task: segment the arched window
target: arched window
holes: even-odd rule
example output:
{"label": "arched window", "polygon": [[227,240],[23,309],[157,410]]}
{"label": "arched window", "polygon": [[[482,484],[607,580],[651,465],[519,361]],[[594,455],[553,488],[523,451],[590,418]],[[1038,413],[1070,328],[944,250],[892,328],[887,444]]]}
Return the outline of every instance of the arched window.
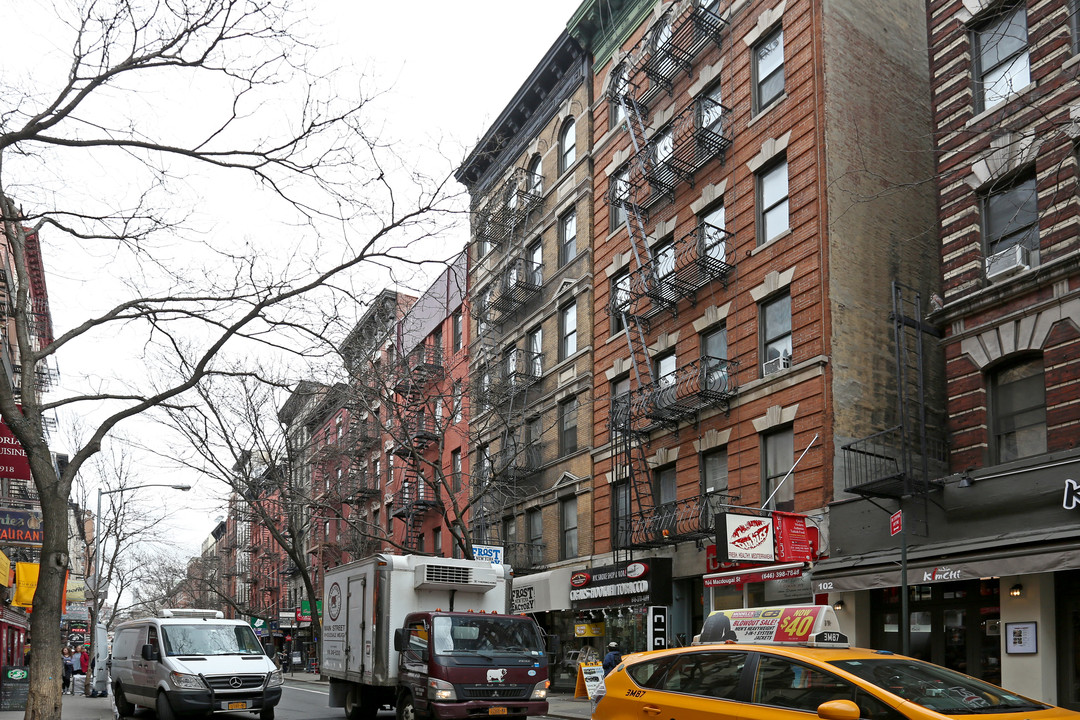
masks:
{"label": "arched window", "polygon": [[570,118],[564,124],[561,131],[559,141],[559,173],[565,172],[572,166],[576,159],[576,133],[574,120]]}
{"label": "arched window", "polygon": [[994,370],[989,379],[989,410],[993,435],[992,450],[996,462],[1001,463],[1042,454],[1047,451],[1046,407],[1044,370],[1042,357],[1027,357]]}
{"label": "arched window", "polygon": [[541,156],[537,154],[532,157],[527,167],[527,171],[528,175],[526,184],[528,193],[532,195],[538,196],[542,195],[543,189],[543,181]]}

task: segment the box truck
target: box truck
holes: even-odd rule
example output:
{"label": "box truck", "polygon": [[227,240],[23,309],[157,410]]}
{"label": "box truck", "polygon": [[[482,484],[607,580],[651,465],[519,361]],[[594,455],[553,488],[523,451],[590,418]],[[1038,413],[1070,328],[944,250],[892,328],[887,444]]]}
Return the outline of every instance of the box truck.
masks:
{"label": "box truck", "polygon": [[450,559],[408,555],[381,554],[327,570],[324,582],[321,672],[330,678],[330,707],[343,707],[348,720],[371,720],[384,704],[394,707],[400,720],[542,715],[547,713],[548,668],[541,632],[535,621],[525,616],[508,614],[511,579],[511,567],[485,561]]}

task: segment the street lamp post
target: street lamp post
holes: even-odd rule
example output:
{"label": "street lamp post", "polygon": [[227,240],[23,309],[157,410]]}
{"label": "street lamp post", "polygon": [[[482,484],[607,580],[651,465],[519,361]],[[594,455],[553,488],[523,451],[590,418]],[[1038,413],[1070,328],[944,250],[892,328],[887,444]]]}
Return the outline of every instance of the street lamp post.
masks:
{"label": "street lamp post", "polygon": [[[90,636],[91,658],[97,659],[97,624],[99,603],[101,599],[102,585],[101,573],[102,565],[101,557],[103,524],[102,519],[102,496],[150,487],[165,487],[182,491],[189,491],[192,486],[186,485],[159,483],[152,483],[130,487],[120,488],[110,490],[97,489],[97,512],[95,518],[94,545],[94,575],[95,581],[90,623]],[[94,677],[104,670],[101,663],[95,663]],[[91,680],[91,688],[98,683]],[[97,693],[96,688],[91,691]]]}

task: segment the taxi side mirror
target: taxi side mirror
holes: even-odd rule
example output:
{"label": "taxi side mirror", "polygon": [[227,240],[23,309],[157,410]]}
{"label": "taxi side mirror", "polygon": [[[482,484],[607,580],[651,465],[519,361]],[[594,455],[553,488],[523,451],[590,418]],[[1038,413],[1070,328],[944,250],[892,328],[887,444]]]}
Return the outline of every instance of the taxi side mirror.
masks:
{"label": "taxi side mirror", "polygon": [[823,720],[859,720],[860,716],[860,712],[859,708],[853,701],[847,700],[833,700],[825,702],[818,706],[817,711],[817,716]]}

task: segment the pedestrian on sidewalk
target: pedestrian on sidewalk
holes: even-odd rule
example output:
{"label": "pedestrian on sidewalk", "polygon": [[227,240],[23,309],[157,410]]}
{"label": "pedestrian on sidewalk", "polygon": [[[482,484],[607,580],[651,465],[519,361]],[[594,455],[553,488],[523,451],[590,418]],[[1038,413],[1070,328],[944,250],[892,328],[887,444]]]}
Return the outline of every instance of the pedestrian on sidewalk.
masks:
{"label": "pedestrian on sidewalk", "polygon": [[622,662],[622,655],[617,642],[613,641],[608,644],[608,651],[603,659],[602,664],[605,676],[609,673]]}
{"label": "pedestrian on sidewalk", "polygon": [[83,694],[88,695],[90,694],[91,683],[87,683],[87,679],[90,666],[90,655],[87,646],[83,645],[78,656],[78,664],[76,672],[81,678],[83,686]]}
{"label": "pedestrian on sidewalk", "polygon": [[70,647],[66,646],[62,648],[63,664],[62,689],[63,694],[74,694],[74,687],[73,680],[75,669],[74,658],[73,653]]}

